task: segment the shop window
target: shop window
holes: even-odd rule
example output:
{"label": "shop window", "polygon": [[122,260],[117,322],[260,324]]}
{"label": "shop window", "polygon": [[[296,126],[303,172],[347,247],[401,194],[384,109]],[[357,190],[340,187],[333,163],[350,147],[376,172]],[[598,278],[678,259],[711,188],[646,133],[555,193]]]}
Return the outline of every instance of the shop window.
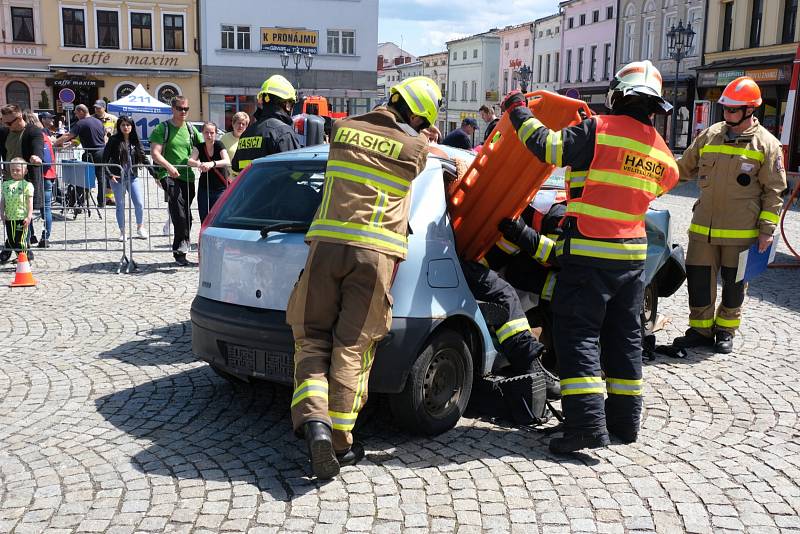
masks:
{"label": "shop window", "polygon": [[157,97],[159,101],[165,104],[171,105],[172,98],[176,96],[180,95],[180,89],[173,85],[169,84],[165,84],[159,88],[157,93]]}
{"label": "shop window", "polygon": [[234,114],[238,112],[244,112],[251,116],[256,112],[256,97],[249,95],[224,95],[224,124],[223,128],[228,131],[232,131],[232,119]]}
{"label": "shop window", "polygon": [[83,9],[66,8],[62,8],[62,16],[64,47],[86,47],[85,24],[85,13]]}
{"label": "shop window", "polygon": [[97,20],[98,44],[98,48],[111,49],[119,49],[119,37],[118,12],[114,11],[98,10],[96,13]]}
{"label": "shop window", "polygon": [[131,48],[134,50],[152,50],[152,16],[150,13],[130,12],[131,28]]}
{"label": "shop window", "polygon": [[22,109],[30,109],[31,105],[30,92],[27,85],[19,81],[11,81],[6,87],[6,102],[9,104],[16,104]]}
{"label": "shop window", "polygon": [[116,89],[116,93],[115,95],[117,100],[121,99],[130,94],[135,90],[135,86],[130,83],[123,83]]}
{"label": "shop window", "polygon": [[180,52],[184,51],[184,19],[183,15],[163,14],[164,42],[164,51],[176,51]]}
{"label": "shop window", "polygon": [[503,73],[503,94],[505,95],[507,94],[509,90],[508,85],[508,70],[504,70]]}
{"label": "shop window", "polygon": [[328,54],[347,55],[355,55],[355,32],[352,30],[327,30],[327,38]]}
{"label": "shop window", "polygon": [[782,35],[782,43],[790,43],[794,41],[796,21],[798,6],[798,0],[784,0]]}
{"label": "shop window", "polygon": [[13,42],[35,42],[34,36],[33,13],[33,8],[15,7],[11,7],[12,27]]}

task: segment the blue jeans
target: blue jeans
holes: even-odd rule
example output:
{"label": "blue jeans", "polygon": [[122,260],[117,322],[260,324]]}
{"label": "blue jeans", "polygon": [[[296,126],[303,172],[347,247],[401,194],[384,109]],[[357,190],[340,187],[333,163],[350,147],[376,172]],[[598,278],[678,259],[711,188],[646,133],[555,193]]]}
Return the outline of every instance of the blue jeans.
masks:
{"label": "blue jeans", "polygon": [[143,221],[143,196],[141,180],[135,175],[130,173],[123,176],[117,183],[109,179],[110,185],[114,195],[115,201],[116,220],[120,229],[124,229],[125,225],[125,212],[126,208],[125,201],[125,195],[127,190],[131,195],[131,199],[134,207],[135,216],[137,225],[141,225]]}
{"label": "blue jeans", "polygon": [[43,201],[43,205],[40,211],[41,216],[44,222],[44,235],[46,239],[50,238],[52,227],[52,201],[53,181],[45,179],[43,181],[44,198]]}

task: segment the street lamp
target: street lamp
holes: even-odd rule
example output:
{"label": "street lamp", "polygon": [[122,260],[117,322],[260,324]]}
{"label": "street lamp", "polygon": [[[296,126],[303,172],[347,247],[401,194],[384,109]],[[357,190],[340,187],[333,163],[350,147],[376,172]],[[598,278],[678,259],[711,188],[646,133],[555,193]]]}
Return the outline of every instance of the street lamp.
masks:
{"label": "street lamp", "polygon": [[673,25],[667,33],[668,43],[668,49],[670,57],[676,61],[675,81],[674,82],[672,120],[670,140],[670,148],[674,151],[676,143],[677,133],[677,107],[678,79],[680,68],[680,62],[689,55],[695,34],[690,23],[684,27],[680,19],[677,27]]}
{"label": "street lamp", "polygon": [[532,74],[532,70],[527,64],[523,64],[516,72],[517,78],[520,84],[522,94],[523,93],[527,93],[528,85],[531,80]]}
{"label": "street lamp", "polygon": [[288,69],[290,58],[291,58],[295,67],[295,88],[299,90],[300,84],[300,63],[303,61],[307,71],[310,70],[313,63],[313,55],[309,53],[304,55],[297,49],[291,54],[285,51],[281,55],[281,64],[284,70]]}

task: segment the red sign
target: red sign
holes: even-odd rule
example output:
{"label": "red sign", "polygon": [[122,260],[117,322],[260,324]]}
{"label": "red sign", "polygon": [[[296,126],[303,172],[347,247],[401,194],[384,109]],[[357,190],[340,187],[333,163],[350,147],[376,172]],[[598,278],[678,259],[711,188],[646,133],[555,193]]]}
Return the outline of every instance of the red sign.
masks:
{"label": "red sign", "polygon": [[519,59],[511,59],[509,62],[509,67],[513,68],[517,68],[522,66],[523,62]]}

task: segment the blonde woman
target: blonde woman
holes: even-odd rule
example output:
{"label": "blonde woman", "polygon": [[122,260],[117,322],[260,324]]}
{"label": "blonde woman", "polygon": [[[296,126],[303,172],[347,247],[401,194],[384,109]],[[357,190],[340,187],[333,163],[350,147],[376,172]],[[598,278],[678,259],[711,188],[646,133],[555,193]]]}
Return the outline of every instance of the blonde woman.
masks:
{"label": "blonde woman", "polygon": [[[221,140],[232,162],[238,145],[239,138],[249,125],[250,121],[250,118],[248,114],[244,112],[236,112],[232,118],[232,131],[226,133],[222,136]],[[230,174],[232,178],[236,177],[238,173],[230,169]]]}

